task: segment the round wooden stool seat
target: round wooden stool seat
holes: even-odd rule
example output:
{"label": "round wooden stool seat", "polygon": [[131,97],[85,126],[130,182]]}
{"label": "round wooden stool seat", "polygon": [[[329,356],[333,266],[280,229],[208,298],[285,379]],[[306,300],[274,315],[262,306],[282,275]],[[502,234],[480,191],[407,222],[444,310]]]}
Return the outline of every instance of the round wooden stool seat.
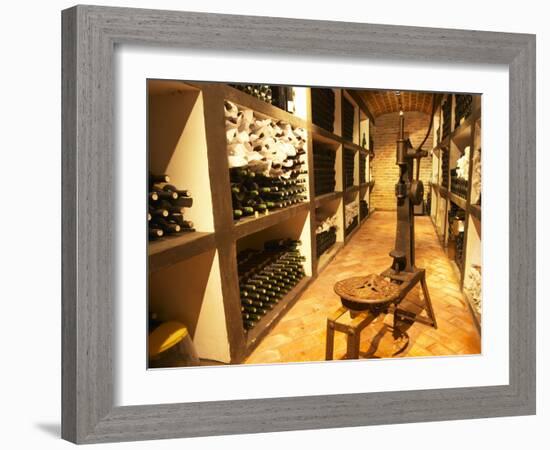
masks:
{"label": "round wooden stool seat", "polygon": [[392,303],[399,299],[401,291],[399,285],[392,283],[389,279],[377,274],[368,274],[370,275],[354,277],[339,281],[334,286],[334,291],[340,298],[343,306],[355,311],[360,311],[369,310],[373,312],[378,312],[387,308]]}

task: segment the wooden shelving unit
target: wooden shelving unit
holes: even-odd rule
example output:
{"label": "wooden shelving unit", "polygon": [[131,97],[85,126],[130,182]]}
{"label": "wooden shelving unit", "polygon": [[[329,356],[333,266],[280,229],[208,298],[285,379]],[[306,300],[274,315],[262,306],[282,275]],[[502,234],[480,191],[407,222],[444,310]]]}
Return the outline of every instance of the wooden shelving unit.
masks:
{"label": "wooden shelving unit", "polygon": [[[355,151],[355,180],[358,181],[359,152],[368,153],[369,148],[360,147],[360,135],[365,132],[369,137],[375,120],[352,92],[336,88],[334,133],[311,123],[311,97],[309,89],[305,87],[305,103],[300,110],[307,112],[301,116],[291,114],[229,86],[217,83],[201,83],[164,80],[148,80],[148,111],[149,165],[153,172],[170,174],[175,184],[193,192],[194,204],[187,212],[195,224],[197,232],[153,242],[148,245],[149,264],[150,308],[155,309],[161,320],[180,320],[189,327],[201,359],[226,363],[242,362],[289,308],[293,305],[310,282],[326,267],[357,231],[366,218],[359,217],[357,229],[344,238],[344,204],[352,197],[357,202],[363,198],[370,204],[370,196],[374,183],[370,178],[368,156],[366,160],[366,182],[361,185],[357,182],[348,190],[343,190],[343,148]],[[245,109],[251,109],[259,117],[284,121],[307,130],[308,202],[233,222],[225,130],[224,103],[226,99]],[[306,258],[304,265],[306,276],[249,331],[245,332],[242,322],[236,255],[238,251],[272,237],[290,237],[302,240],[301,252]],[[313,142],[325,143],[336,152],[336,191],[316,197],[314,182]],[[337,242],[317,259],[315,241],[315,214],[320,211],[335,214],[338,225]],[[352,143],[342,137],[342,101],[344,97],[353,104],[357,119]]]}
{"label": "wooden shelving unit", "polygon": [[479,205],[471,205],[470,203],[469,208],[469,212],[473,217],[479,221],[481,221],[481,206]]}
{"label": "wooden shelving unit", "polygon": [[355,185],[347,188],[345,192],[347,193],[351,193],[356,192],[360,189],[360,186],[356,185]]}
{"label": "wooden shelving unit", "polygon": [[[472,182],[473,156],[475,151],[480,151],[481,113],[481,99],[479,95],[474,95],[474,101],[471,114],[466,119],[462,119],[459,125],[455,127],[455,109],[456,95],[447,94],[452,102],[451,134],[442,140],[438,140],[437,131],[442,123],[441,103],[435,113],[434,120],[433,154],[434,164],[432,170],[432,195],[431,218],[442,246],[446,248],[449,240],[448,221],[448,212],[452,203],[464,210],[465,216],[464,236],[462,257],[460,266],[453,261],[453,266],[456,270],[462,289],[464,285],[467,270],[473,264],[481,266],[481,206],[472,202]],[[450,181],[450,172],[454,167],[458,158],[463,155],[467,146],[470,148],[468,185],[466,199],[441,186],[442,180],[441,152],[444,148],[451,153],[447,175]],[[468,300],[476,328],[481,329],[481,313],[477,311],[468,292],[464,288],[463,292]],[[444,101],[444,96],[439,100]]]}
{"label": "wooden shelving unit", "polygon": [[249,218],[242,219],[233,224],[233,236],[237,239],[262,230],[294,217],[305,211],[310,211],[310,206],[309,202],[306,202],[288,207],[283,209],[273,211],[266,214],[262,214],[257,217],[252,216]]}
{"label": "wooden shelving unit", "polygon": [[314,202],[316,208],[324,204],[325,203],[341,198],[343,194],[341,191],[336,191],[334,192],[325,194],[318,196],[315,197]]}
{"label": "wooden shelving unit", "polygon": [[149,272],[153,272],[172,265],[180,261],[197,255],[201,253],[215,249],[215,233],[195,232],[186,233],[159,241],[151,242],[148,247]]}

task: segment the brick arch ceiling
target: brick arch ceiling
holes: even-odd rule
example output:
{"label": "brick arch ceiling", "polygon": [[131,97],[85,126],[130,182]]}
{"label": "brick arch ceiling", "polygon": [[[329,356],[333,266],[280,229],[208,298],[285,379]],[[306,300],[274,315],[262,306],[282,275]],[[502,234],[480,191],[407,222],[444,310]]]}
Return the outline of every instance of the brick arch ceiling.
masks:
{"label": "brick arch ceiling", "polygon": [[399,100],[400,98],[403,111],[417,111],[430,114],[432,109],[433,94],[420,92],[408,91],[400,91],[399,97],[394,90],[388,90],[380,91],[371,90],[359,92],[373,116],[376,117],[383,114],[394,112],[399,112]]}

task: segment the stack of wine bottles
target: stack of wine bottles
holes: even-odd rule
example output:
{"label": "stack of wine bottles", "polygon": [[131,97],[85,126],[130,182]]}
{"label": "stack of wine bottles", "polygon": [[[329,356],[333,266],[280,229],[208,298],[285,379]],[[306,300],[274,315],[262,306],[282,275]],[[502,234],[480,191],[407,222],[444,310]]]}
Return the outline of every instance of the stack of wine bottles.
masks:
{"label": "stack of wine bottles", "polygon": [[478,314],[481,314],[482,300],[482,281],[481,266],[475,264],[471,264],[465,275],[464,286],[464,290],[468,292],[473,304],[474,309],[476,310]]}
{"label": "stack of wine bottles", "polygon": [[235,219],[258,212],[265,212],[271,209],[289,206],[307,199],[307,178],[301,175],[307,175],[306,132],[303,128],[293,127],[290,123],[258,118],[252,110],[240,109],[233,103],[225,100],[226,137],[234,213]]}
{"label": "stack of wine bottles", "polygon": [[354,185],[354,166],[355,154],[353,150],[344,149],[344,188],[350,187]]}
{"label": "stack of wine bottles", "polygon": [[333,132],[334,130],[334,121],[335,99],[334,91],[332,89],[312,88],[311,91],[312,117],[312,122],[328,131]]}
{"label": "stack of wine bottles", "polygon": [[323,218],[317,217],[316,239],[317,259],[332,246],[336,241],[337,223],[338,217],[335,215]]}
{"label": "stack of wine bottles", "polygon": [[315,192],[316,195],[320,195],[332,192],[335,190],[335,160],[336,152],[332,149],[330,147],[324,146],[314,141],[313,150],[314,170]]}
{"label": "stack of wine bottles", "polygon": [[336,227],[333,226],[327,230],[323,231],[320,233],[316,234],[316,246],[317,258],[318,258],[335,244],[336,240]]}
{"label": "stack of wine bottles", "polygon": [[283,208],[303,202],[307,199],[305,195],[306,190],[305,179],[296,177],[287,179],[280,177],[269,177],[246,169],[236,168],[232,168],[230,172],[233,212],[235,220],[258,213],[264,213],[270,210]]}
{"label": "stack of wine bottles", "polygon": [[294,89],[290,86],[279,86],[255,84],[231,84],[231,86],[257,98],[267,103],[272,104],[290,113],[294,113]]}
{"label": "stack of wine bottles", "polygon": [[464,234],[463,225],[465,218],[465,211],[453,202],[450,202],[450,208],[448,214],[449,232],[450,240],[454,241],[455,251],[454,258],[459,268],[462,268],[464,245]]}
{"label": "stack of wine bottles", "polygon": [[360,199],[360,215],[362,219],[366,218],[368,215],[369,209],[368,204],[366,200],[362,199],[361,201]]}
{"label": "stack of wine bottles", "polygon": [[252,329],[268,311],[272,309],[287,293],[294,288],[305,275],[303,264],[304,258],[299,252],[300,241],[289,239],[278,239],[265,242],[263,250],[248,249],[238,253],[237,260],[243,325],[246,330]]}
{"label": "stack of wine bottles", "polygon": [[231,84],[229,85],[261,100],[267,103],[272,104],[273,100],[273,94],[271,86],[267,85],[257,84]]}
{"label": "stack of wine bottles", "polygon": [[361,152],[360,151],[359,158],[359,183],[362,184],[366,183],[366,156]]}
{"label": "stack of wine bottles", "polygon": [[344,234],[347,236],[358,224],[358,216],[359,212],[358,207],[358,202],[353,201],[345,205],[345,227]]}
{"label": "stack of wine bottles", "polygon": [[449,189],[449,150],[444,148],[441,152],[441,184],[443,188]]}
{"label": "stack of wine bottles", "polygon": [[350,142],[353,142],[354,131],[355,111],[354,106],[343,96],[342,103],[342,137]]}
{"label": "stack of wine bottles", "polygon": [[464,94],[457,94],[455,97],[455,128],[459,126],[462,119],[466,119],[470,115],[472,111],[472,107],[473,97],[472,95]]}
{"label": "stack of wine bottles", "polygon": [[442,106],[443,117],[442,140],[449,136],[451,131],[451,98],[449,95],[445,101]]}
{"label": "stack of wine bottles", "polygon": [[466,179],[458,177],[457,172],[456,174],[456,169],[451,169],[451,192],[466,200],[467,196],[468,186],[468,182]]}
{"label": "stack of wine bottles", "polygon": [[277,107],[286,111],[294,115],[296,109],[295,98],[295,92],[293,87],[289,86],[271,86],[272,91],[273,95],[273,99],[272,104]]}
{"label": "stack of wine bottles", "polygon": [[149,178],[148,211],[148,235],[150,240],[160,239],[164,236],[173,235],[185,232],[191,232],[195,231],[193,223],[189,220],[184,220],[183,208],[188,208],[192,206],[193,202],[191,194],[188,190],[181,190],[170,183],[170,179],[168,175],[154,175],[150,173]]}

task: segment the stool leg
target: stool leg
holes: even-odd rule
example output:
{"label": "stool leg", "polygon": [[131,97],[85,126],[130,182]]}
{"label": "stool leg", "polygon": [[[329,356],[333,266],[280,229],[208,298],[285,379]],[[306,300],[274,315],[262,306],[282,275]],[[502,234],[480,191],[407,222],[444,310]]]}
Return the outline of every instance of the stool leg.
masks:
{"label": "stool leg", "polygon": [[353,330],[349,330],[347,334],[347,359],[359,359],[359,334],[354,332]]}
{"label": "stool leg", "polygon": [[432,322],[432,324],[433,328],[437,329],[437,323],[433,307],[427,286],[425,273],[424,273],[421,278],[420,283],[421,281],[421,287],[423,292],[425,304],[426,304],[428,314]]}
{"label": "stool leg", "polygon": [[327,321],[326,344],[326,360],[333,360],[334,337],[334,323],[329,319]]}

